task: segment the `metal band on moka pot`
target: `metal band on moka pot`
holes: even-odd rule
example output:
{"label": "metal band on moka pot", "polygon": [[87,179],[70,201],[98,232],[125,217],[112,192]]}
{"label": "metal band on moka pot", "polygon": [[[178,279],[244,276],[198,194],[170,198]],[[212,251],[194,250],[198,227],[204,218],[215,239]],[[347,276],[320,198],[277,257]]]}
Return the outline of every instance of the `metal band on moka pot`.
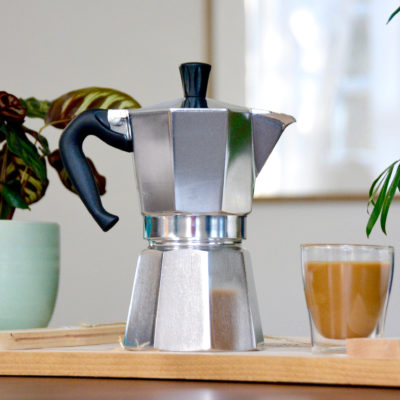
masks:
{"label": "metal band on moka pot", "polygon": [[221,215],[189,215],[175,214],[177,215],[159,216],[144,216],[144,238],[154,243],[180,243],[203,244],[212,243],[216,244],[233,243],[240,243],[245,237],[245,216]]}

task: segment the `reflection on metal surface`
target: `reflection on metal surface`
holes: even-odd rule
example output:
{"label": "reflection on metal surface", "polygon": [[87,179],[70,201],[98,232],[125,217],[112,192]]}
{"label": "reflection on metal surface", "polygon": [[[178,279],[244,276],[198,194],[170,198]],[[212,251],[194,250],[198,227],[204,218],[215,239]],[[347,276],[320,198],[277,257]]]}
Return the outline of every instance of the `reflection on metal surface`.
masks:
{"label": "reflection on metal surface", "polygon": [[163,244],[167,245],[173,241],[188,241],[202,243],[206,245],[211,242],[216,241],[227,243],[235,241],[240,241],[245,238],[245,216],[221,215],[217,216],[207,215],[171,215],[167,216],[144,216],[144,237],[159,244]]}
{"label": "reflection on metal surface", "polygon": [[121,134],[125,135],[128,140],[132,139],[132,132],[130,122],[129,111],[127,110],[112,109],[114,110],[108,110],[107,114],[109,125],[110,123],[110,129]]}

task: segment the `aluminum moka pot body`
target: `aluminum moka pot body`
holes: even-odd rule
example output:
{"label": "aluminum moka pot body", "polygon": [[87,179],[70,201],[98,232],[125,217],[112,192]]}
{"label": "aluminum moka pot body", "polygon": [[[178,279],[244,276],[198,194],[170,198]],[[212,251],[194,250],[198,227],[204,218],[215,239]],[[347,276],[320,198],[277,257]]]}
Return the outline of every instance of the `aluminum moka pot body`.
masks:
{"label": "aluminum moka pot body", "polygon": [[135,155],[135,164],[143,215],[150,215],[163,213],[172,214],[201,214],[212,215],[227,214],[244,215],[251,211],[255,171],[254,164],[251,116],[247,113],[240,113],[225,109],[191,109],[171,107],[165,110],[132,111],[130,117],[136,150],[141,149]]}
{"label": "aluminum moka pot body", "polygon": [[163,350],[182,351],[217,350],[253,350],[263,341],[261,325],[249,255],[240,245],[245,236],[245,217],[251,210],[255,177],[261,169],[283,131],[294,119],[287,115],[247,109],[218,102],[205,97],[210,65],[198,63],[190,63],[180,66],[185,97],[153,107],[131,110],[90,110],[78,116],[67,128],[61,137],[60,146],[61,155],[71,181],[91,214],[104,231],[109,230],[119,218],[103,209],[90,168],[82,151],[82,145],[86,135],[95,135],[112,146],[128,152],[134,152],[135,168],[144,222],[144,236],[149,242],[149,247],[140,254],[137,266],[124,344],[128,347],[147,345]]}

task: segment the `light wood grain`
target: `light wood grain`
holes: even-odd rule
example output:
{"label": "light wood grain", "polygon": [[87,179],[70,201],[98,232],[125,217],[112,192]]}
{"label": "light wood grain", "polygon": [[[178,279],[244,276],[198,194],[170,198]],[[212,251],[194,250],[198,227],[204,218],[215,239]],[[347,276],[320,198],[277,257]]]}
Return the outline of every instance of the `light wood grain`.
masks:
{"label": "light wood grain", "polygon": [[382,339],[378,338],[374,339],[362,338],[356,339],[350,339],[346,340],[347,354],[350,357],[365,359],[400,359],[400,339],[389,339],[391,338]]}
{"label": "light wood grain", "polygon": [[306,346],[300,347],[297,341],[291,348],[287,343],[283,346],[267,343],[265,350],[252,352],[224,353],[177,353],[150,351],[126,351],[113,345],[51,350],[0,351],[0,375],[98,377],[127,378],[170,379],[229,381],[278,382],[381,386],[400,386],[400,360],[383,360],[350,358],[345,356],[315,356]]}
{"label": "light wood grain", "polygon": [[117,324],[88,325],[77,327],[51,328],[14,330],[6,331],[0,331],[0,350],[37,349],[53,347],[82,346],[112,343],[118,343],[121,336],[124,335],[125,323]]}

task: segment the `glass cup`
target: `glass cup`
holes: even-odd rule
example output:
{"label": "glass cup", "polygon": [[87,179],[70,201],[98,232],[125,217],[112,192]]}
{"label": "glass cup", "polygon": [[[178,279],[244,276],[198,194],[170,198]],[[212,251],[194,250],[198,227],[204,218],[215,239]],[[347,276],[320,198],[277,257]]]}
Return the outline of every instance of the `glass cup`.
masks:
{"label": "glass cup", "polygon": [[391,288],[394,264],[394,249],[390,246],[331,244],[301,244],[303,282],[310,323],[312,352],[323,352],[344,353],[346,349],[345,340],[351,338],[371,338],[383,336],[386,313]]}

